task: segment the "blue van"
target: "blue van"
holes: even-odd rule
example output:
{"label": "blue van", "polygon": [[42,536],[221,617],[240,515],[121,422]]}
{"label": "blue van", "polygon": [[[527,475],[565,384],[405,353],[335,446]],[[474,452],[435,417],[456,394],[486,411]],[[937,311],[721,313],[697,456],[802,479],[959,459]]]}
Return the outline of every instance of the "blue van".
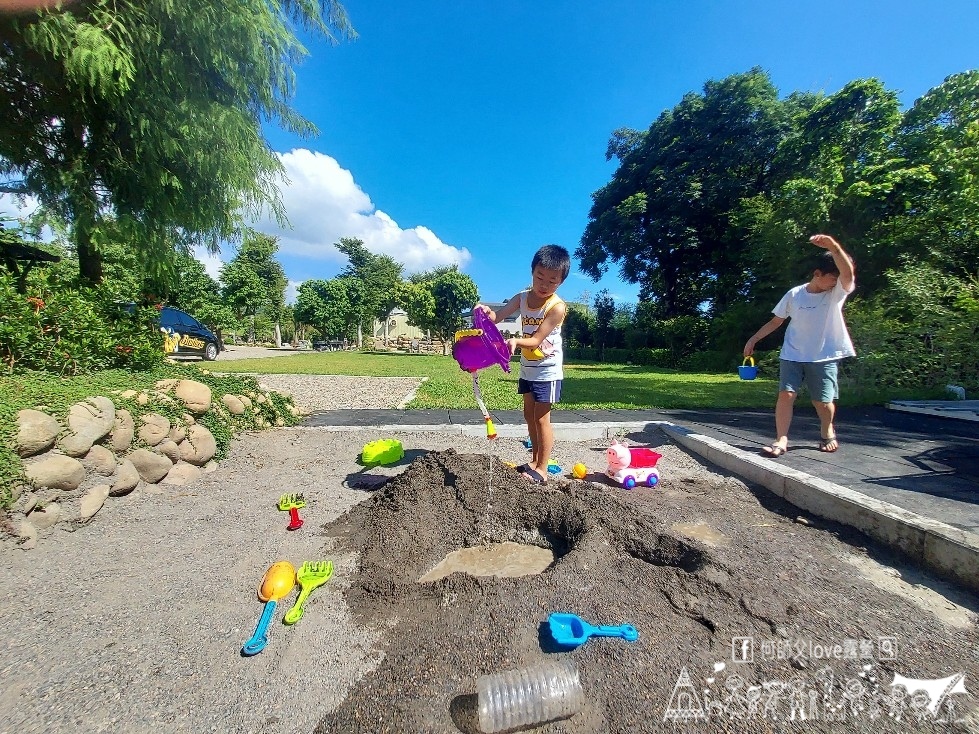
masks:
{"label": "blue van", "polygon": [[216,335],[200,322],[185,312],[169,306],[164,306],[160,313],[160,329],[164,336],[164,353],[173,356],[200,356],[205,360],[212,361],[217,358],[219,351],[219,341]]}

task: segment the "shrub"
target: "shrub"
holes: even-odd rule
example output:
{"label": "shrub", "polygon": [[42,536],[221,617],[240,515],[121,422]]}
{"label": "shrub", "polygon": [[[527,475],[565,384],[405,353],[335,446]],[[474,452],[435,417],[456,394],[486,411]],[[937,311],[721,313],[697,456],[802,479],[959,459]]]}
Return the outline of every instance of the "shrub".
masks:
{"label": "shrub", "polygon": [[158,325],[158,313],[153,308],[139,308],[131,313],[120,307],[106,288],[80,289],[51,287],[45,278],[34,281],[26,294],[17,293],[12,275],[0,274],[0,359],[7,373],[26,370],[35,370],[67,375],[113,368],[148,369],[164,360]]}

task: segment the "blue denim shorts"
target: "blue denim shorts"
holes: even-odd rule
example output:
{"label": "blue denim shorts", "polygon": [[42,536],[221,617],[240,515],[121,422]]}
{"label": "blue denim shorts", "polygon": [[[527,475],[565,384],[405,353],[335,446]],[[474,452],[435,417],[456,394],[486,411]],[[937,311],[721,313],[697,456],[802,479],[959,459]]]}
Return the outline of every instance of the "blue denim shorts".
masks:
{"label": "blue denim shorts", "polygon": [[530,381],[522,379],[518,379],[518,394],[530,393],[536,402],[545,403],[555,403],[559,402],[563,380],[549,381]]}
{"label": "blue denim shorts", "polygon": [[805,383],[812,400],[827,403],[832,402],[839,397],[838,382],[838,361],[830,361],[811,363],[780,360],[779,385],[779,391],[792,392],[798,394]]}

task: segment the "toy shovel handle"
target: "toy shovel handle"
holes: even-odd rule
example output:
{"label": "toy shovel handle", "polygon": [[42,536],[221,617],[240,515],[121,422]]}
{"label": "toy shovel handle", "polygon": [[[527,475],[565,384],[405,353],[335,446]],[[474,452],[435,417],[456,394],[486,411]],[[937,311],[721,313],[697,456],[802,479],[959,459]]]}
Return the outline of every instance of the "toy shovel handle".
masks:
{"label": "toy shovel handle", "polygon": [[295,603],[287,612],[284,616],[283,621],[284,624],[292,625],[299,621],[303,615],[304,611],[303,605],[313,590],[311,587],[307,586],[301,590]]}
{"label": "toy shovel handle", "polygon": [[276,600],[270,600],[265,603],[264,610],[253,635],[244,645],[242,649],[242,654],[246,656],[251,656],[260,653],[266,646],[268,642],[267,635],[267,631],[276,607]]}
{"label": "toy shovel handle", "polygon": [[631,625],[626,624],[617,626],[606,626],[594,627],[592,634],[599,636],[614,637],[620,637],[628,641],[635,641],[638,637],[638,631]]}

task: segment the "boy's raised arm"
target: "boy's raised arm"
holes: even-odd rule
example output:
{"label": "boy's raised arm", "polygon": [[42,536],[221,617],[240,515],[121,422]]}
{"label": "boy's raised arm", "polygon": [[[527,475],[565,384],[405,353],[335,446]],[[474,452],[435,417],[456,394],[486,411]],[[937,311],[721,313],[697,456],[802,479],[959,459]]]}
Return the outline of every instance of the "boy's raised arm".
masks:
{"label": "boy's raised arm", "polygon": [[833,237],[823,234],[818,234],[811,237],[810,241],[817,246],[825,249],[830,252],[839,271],[839,281],[846,293],[852,292],[855,286],[855,274],[852,260],[842,247]]}

